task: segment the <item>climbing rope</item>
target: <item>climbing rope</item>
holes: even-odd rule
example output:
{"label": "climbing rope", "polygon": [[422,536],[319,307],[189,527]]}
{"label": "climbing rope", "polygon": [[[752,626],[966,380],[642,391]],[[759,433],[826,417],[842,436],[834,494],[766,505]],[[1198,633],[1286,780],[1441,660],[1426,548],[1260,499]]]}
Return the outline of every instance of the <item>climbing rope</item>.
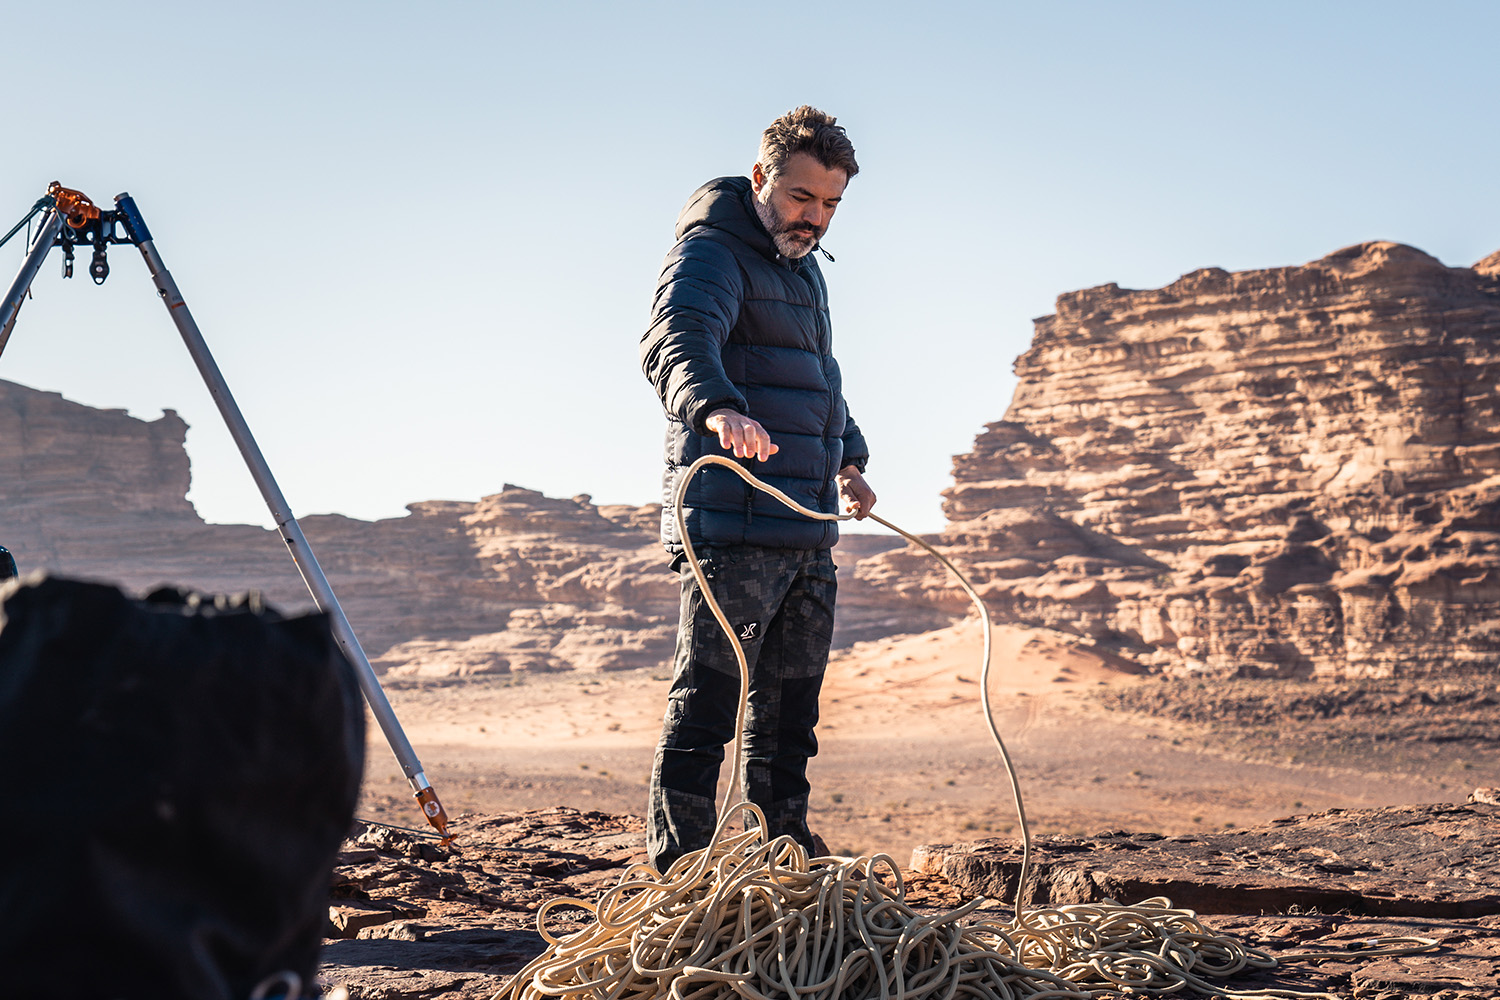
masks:
{"label": "climbing rope", "polygon": [[[888,855],[813,858],[789,836],[766,839],[765,815],[741,796],[742,737],[734,742],[731,779],[710,844],[678,859],[664,873],[637,863],[594,903],[574,898],[551,899],[538,912],[538,931],[550,947],[516,974],[492,1000],[653,1000],[717,1000],[736,996],[756,1000],[930,1000],[971,997],[987,1000],[1090,1000],[1104,992],[1158,995],[1185,991],[1225,998],[1334,998],[1333,994],[1270,989],[1233,992],[1209,981],[1250,969],[1273,968],[1278,959],[1205,927],[1194,913],[1157,896],[1132,905],[1104,903],[1022,909],[1022,896],[1030,866],[1031,840],[1014,766],[998,731],[988,699],[992,625],[983,601],[955,566],[927,543],[871,512],[867,516],[925,549],[951,571],[974,603],[985,631],[980,696],[989,730],[1006,766],[1020,822],[1023,855],[1011,922],[961,922],[985,901],[981,897],[941,915],[921,915],[907,904],[900,869]],[[748,665],[742,648],[697,562],[682,514],[687,483],[706,464],[722,465],[805,516],[827,521],[851,518],[809,510],[728,459],[714,454],[693,462],[679,482],[675,502],[677,532],[706,602],[732,644],[742,676],[736,734],[743,734],[748,708]],[[1430,938],[1378,939],[1384,951],[1329,952],[1286,957],[1323,958],[1409,953],[1437,946]],[[546,929],[546,914],[557,908],[579,908],[593,915],[593,923],[562,938]],[[730,821],[743,813],[747,830],[731,835]]]}
{"label": "climbing rope", "polygon": [[1001,929],[958,924],[982,899],[940,916],[922,916],[906,905],[899,870],[890,856],[813,859],[789,836],[765,841],[758,827],[732,836],[725,831],[730,817],[742,811],[763,829],[765,820],[758,807],[743,801],[725,812],[708,850],[686,854],[661,875],[644,863],[633,867],[594,904],[576,899],[552,899],[539,914],[539,928],[548,909],[579,906],[594,915],[591,926],[563,939],[543,932],[551,950],[516,976],[502,996],[626,998],[793,997],[822,1000],[856,997],[940,998],[953,995],[955,984],[981,984],[974,996],[1084,998],[1090,995],[1056,974],[1025,968]]}
{"label": "climbing rope", "polygon": [[[830,514],[806,508],[781,491],[757,478],[739,464],[719,455],[707,455],[694,462],[680,480],[674,505],[676,528],[685,550],[686,563],[692,570],[705,600],[720,626],[731,639],[741,677],[736,733],[742,733],[748,713],[749,670],[742,645],[710,588],[696,557],[683,514],[686,487],[696,473],[710,464],[729,468],[751,486],[768,494],[795,511],[818,520],[849,520],[854,514]],[[988,684],[992,655],[992,627],[987,607],[977,592],[958,569],[932,545],[870,511],[866,516],[923,548],[951,572],[970,598],[979,614],[983,630],[983,647],[979,686],[984,717],[1006,769],[1022,833],[1022,863],[1018,886],[1025,884],[1030,865],[1031,839],[1017,774],[994,719],[989,700]],[[740,798],[742,740],[737,737],[733,749],[731,780],[719,809],[722,814]]]}

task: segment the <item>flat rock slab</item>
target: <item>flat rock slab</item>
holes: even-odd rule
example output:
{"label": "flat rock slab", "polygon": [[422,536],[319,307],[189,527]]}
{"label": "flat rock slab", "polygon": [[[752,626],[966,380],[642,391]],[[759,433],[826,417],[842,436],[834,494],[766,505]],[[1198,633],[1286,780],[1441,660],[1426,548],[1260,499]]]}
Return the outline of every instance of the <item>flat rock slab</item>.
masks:
{"label": "flat rock slab", "polygon": [[[1022,902],[1055,905],[1113,900],[1124,903],[1164,895],[1176,905],[1201,912],[1236,914],[1310,912],[1462,919],[1500,913],[1500,808],[1477,794],[1467,804],[1402,806],[1357,811],[1335,810],[1277,820],[1260,827],[1211,834],[1168,837],[1114,831],[1090,838],[1038,837]],[[1014,842],[987,841],[918,847],[911,864],[919,872],[942,875],[962,894],[1012,902],[1020,869],[1020,848]]]}

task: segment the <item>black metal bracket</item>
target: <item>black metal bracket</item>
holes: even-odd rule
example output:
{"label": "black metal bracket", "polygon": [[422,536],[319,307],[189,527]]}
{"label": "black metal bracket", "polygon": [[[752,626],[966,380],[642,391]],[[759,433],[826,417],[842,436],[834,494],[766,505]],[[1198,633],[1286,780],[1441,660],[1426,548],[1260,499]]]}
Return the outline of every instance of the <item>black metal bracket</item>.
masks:
{"label": "black metal bracket", "polygon": [[110,272],[106,254],[109,245],[138,245],[143,240],[134,235],[131,214],[123,210],[101,211],[98,218],[88,220],[79,228],[65,222],[54,241],[54,245],[63,248],[63,278],[72,277],[74,250],[75,246],[85,246],[93,249],[89,272],[96,284],[103,284]]}

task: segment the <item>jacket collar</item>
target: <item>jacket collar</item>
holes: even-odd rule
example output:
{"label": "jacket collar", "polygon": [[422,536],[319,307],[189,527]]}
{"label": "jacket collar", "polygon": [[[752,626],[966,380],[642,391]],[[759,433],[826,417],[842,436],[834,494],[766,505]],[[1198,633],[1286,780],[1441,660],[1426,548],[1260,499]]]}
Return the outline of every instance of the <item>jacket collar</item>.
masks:
{"label": "jacket collar", "polygon": [[741,176],[717,177],[694,192],[681,212],[677,221],[676,236],[679,241],[696,229],[702,227],[716,229],[733,236],[772,262],[795,269],[803,266],[812,258],[813,252],[799,259],[787,258],[780,254],[754,208],[750,178]]}

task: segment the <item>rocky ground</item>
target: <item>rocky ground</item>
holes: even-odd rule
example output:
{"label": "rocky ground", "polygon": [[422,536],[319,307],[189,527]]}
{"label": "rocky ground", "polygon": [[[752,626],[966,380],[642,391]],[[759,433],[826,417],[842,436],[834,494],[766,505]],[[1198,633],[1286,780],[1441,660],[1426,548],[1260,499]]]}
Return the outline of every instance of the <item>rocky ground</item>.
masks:
{"label": "rocky ground", "polygon": [[[360,823],[339,858],[330,905],[330,939],[323,949],[323,987],[346,986],[352,998],[488,997],[544,946],[536,930],[536,910],[555,897],[593,897],[614,882],[643,846],[643,825],[635,818],[565,808],[488,816],[466,814],[455,821],[462,840],[452,848],[441,847],[430,836]],[[556,932],[578,929],[583,911],[560,910],[548,924]]]}
{"label": "rocky ground", "polygon": [[1159,678],[1136,687],[1114,687],[1096,692],[1096,703],[1108,711],[1185,723],[1240,757],[1269,764],[1291,762],[1313,767],[1331,761],[1358,760],[1376,781],[1383,766],[1391,777],[1400,772],[1450,775],[1461,786],[1467,773],[1489,780],[1500,761],[1500,688],[1493,677],[1447,679],[1384,679],[1344,683],[1260,680],[1196,681]]}
{"label": "rocky ground", "polygon": [[[1495,721],[1500,712],[1500,686],[1493,677],[1375,679],[1358,682],[1251,680],[1192,681],[1159,677],[1152,683],[1100,692],[1098,700],[1107,707],[1207,725],[1226,735],[1252,737],[1275,728],[1279,739],[1306,745],[1322,741],[1356,742],[1368,747],[1397,742],[1421,742],[1433,744],[1500,743]],[[1298,725],[1284,730],[1286,720],[1295,720]]]}
{"label": "rocky ground", "polygon": [[[1173,838],[1116,833],[1085,839],[1050,837],[1037,844],[1038,877],[1031,881],[1026,905],[1116,898],[1129,903],[1165,892],[1198,911],[1211,929],[1274,955],[1351,952],[1343,957],[1289,958],[1276,968],[1238,975],[1225,984],[1234,988],[1328,991],[1368,1000],[1414,997],[1479,1000],[1500,992],[1500,893],[1496,893],[1495,848],[1500,845],[1500,809],[1491,788],[1467,804],[1319,813],[1244,831]],[[567,808],[488,816],[468,815],[459,820],[460,846],[448,850],[419,835],[362,824],[340,857],[320,982],[360,998],[489,998],[545,944],[535,928],[536,912],[546,900],[563,897],[591,899],[616,882],[644,845],[640,822],[630,817]],[[978,896],[1003,899],[1013,888],[1018,855],[1012,844],[993,842],[927,847],[914,859],[920,868],[906,871],[907,901],[922,912],[939,912]],[[1406,955],[1359,954],[1380,951],[1376,939],[1414,936],[1431,939],[1437,947]],[[548,914],[548,930],[557,935],[581,928],[586,912],[563,907]],[[989,903],[973,919],[1008,920],[1010,909]]]}
{"label": "rocky ground", "polygon": [[[1237,987],[1329,990],[1359,998],[1500,996],[1500,906],[1493,857],[1500,840],[1500,810],[1474,788],[1500,785],[1500,703],[1483,683],[1379,682],[1318,687],[1270,681],[1238,681],[1225,686],[1141,677],[1107,656],[1052,632],[998,628],[991,691],[1000,728],[1019,771],[1041,864],[1037,886],[1100,886],[1130,901],[1159,892],[1191,902],[1214,927],[1274,953],[1336,950],[1379,936],[1417,933],[1442,942],[1432,955],[1299,962],[1234,981]],[[375,825],[360,828],[339,863],[323,979],[359,998],[488,997],[543,944],[535,929],[536,909],[549,898],[595,896],[644,853],[639,814],[666,681],[663,674],[630,672],[393,685],[392,698],[452,811],[463,815],[457,851]],[[1016,821],[1001,765],[978,716],[978,629],[972,621],[937,632],[856,645],[834,659],[825,691],[821,754],[815,762],[813,821],[836,853],[890,853],[903,863],[912,857],[911,901],[928,909],[951,908],[979,893],[1005,898],[1004,874],[1015,865]],[[415,814],[384,749],[375,743],[360,815],[390,823],[412,824]],[[584,913],[560,909],[548,926],[568,930]]]}

